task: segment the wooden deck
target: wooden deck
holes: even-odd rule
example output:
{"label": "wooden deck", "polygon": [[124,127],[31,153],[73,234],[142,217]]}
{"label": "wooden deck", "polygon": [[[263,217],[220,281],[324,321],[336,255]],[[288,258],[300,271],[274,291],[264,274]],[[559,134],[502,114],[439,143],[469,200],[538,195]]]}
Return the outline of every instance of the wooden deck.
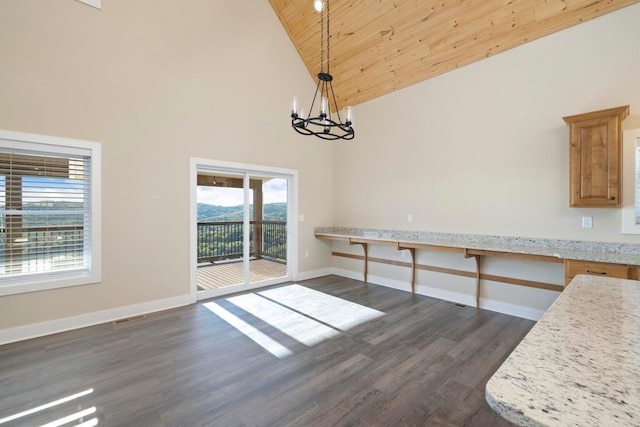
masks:
{"label": "wooden deck", "polygon": [[[216,289],[241,284],[243,281],[243,263],[239,261],[237,262],[232,262],[209,265],[198,267],[197,272],[197,282],[198,290]],[[250,260],[249,271],[250,284],[264,280],[285,276],[286,274],[286,265],[281,263],[271,261],[264,259]]]}

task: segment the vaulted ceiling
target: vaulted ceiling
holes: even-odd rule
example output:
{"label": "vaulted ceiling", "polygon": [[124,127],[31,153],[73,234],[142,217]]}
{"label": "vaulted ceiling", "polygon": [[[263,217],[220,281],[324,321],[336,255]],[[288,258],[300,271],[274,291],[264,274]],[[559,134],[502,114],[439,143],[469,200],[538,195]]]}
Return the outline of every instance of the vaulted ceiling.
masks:
{"label": "vaulted ceiling", "polygon": [[[334,0],[330,2],[331,36],[331,73],[334,77],[333,83],[339,106],[356,105],[539,38],[638,2],[639,0]],[[314,79],[320,69],[320,15],[315,11],[312,0],[269,0],[276,13]]]}

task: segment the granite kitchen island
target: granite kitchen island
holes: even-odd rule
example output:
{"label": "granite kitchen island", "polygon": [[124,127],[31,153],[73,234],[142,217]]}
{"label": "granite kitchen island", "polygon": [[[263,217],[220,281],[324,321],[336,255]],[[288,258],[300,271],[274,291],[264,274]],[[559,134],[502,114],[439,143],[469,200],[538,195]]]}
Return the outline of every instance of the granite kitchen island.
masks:
{"label": "granite kitchen island", "polygon": [[487,383],[486,398],[490,406],[503,417],[520,426],[640,426],[640,285],[638,281],[578,275],[572,281]]}

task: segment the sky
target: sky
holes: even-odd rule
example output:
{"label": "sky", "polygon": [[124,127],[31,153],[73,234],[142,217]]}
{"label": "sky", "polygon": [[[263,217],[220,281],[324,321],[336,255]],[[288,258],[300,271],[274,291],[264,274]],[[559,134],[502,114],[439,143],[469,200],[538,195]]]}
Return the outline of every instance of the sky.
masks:
{"label": "sky", "polygon": [[[243,204],[243,193],[242,189],[235,188],[198,186],[197,191],[197,199],[198,203],[204,203],[221,206],[237,206]],[[287,180],[278,178],[270,180],[264,184],[263,189],[264,204],[287,201]],[[66,201],[81,201],[81,194],[77,194],[77,190],[73,196],[66,197],[63,189],[46,188],[46,187],[39,189],[33,185],[32,189],[39,193],[33,194],[29,201],[49,200]],[[5,191],[4,184],[4,177],[0,177],[0,205],[4,204]],[[48,179],[44,178],[41,180],[49,185],[55,185],[56,181],[68,181],[57,179]]]}
{"label": "sky", "polygon": [[[243,204],[243,190],[238,188],[220,187],[197,186],[197,202],[220,206],[235,206]],[[270,180],[263,185],[263,204],[282,202],[287,202],[287,180],[277,178]]]}
{"label": "sky", "polygon": [[[84,182],[80,180],[58,178],[36,177],[25,177],[23,180],[23,195],[22,199],[24,203],[45,201],[68,202],[82,202],[84,193],[83,188]],[[0,205],[4,205],[6,196],[6,180],[4,176],[0,176]]]}

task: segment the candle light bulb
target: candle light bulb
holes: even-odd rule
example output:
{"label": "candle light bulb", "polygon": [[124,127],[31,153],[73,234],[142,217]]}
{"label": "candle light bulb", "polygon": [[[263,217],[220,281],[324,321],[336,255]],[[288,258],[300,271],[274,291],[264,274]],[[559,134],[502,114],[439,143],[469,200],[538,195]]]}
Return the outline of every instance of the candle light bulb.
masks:
{"label": "candle light bulb", "polygon": [[326,97],[322,97],[321,99],[320,110],[320,114],[321,116],[325,116],[327,115],[328,105],[328,98]]}
{"label": "candle light bulb", "polygon": [[348,107],[345,107],[345,122],[349,127],[353,122],[353,109],[351,106],[347,106]]}
{"label": "candle light bulb", "polygon": [[297,117],[298,115],[298,98],[295,96],[294,96],[291,102],[291,116],[293,117]]}

